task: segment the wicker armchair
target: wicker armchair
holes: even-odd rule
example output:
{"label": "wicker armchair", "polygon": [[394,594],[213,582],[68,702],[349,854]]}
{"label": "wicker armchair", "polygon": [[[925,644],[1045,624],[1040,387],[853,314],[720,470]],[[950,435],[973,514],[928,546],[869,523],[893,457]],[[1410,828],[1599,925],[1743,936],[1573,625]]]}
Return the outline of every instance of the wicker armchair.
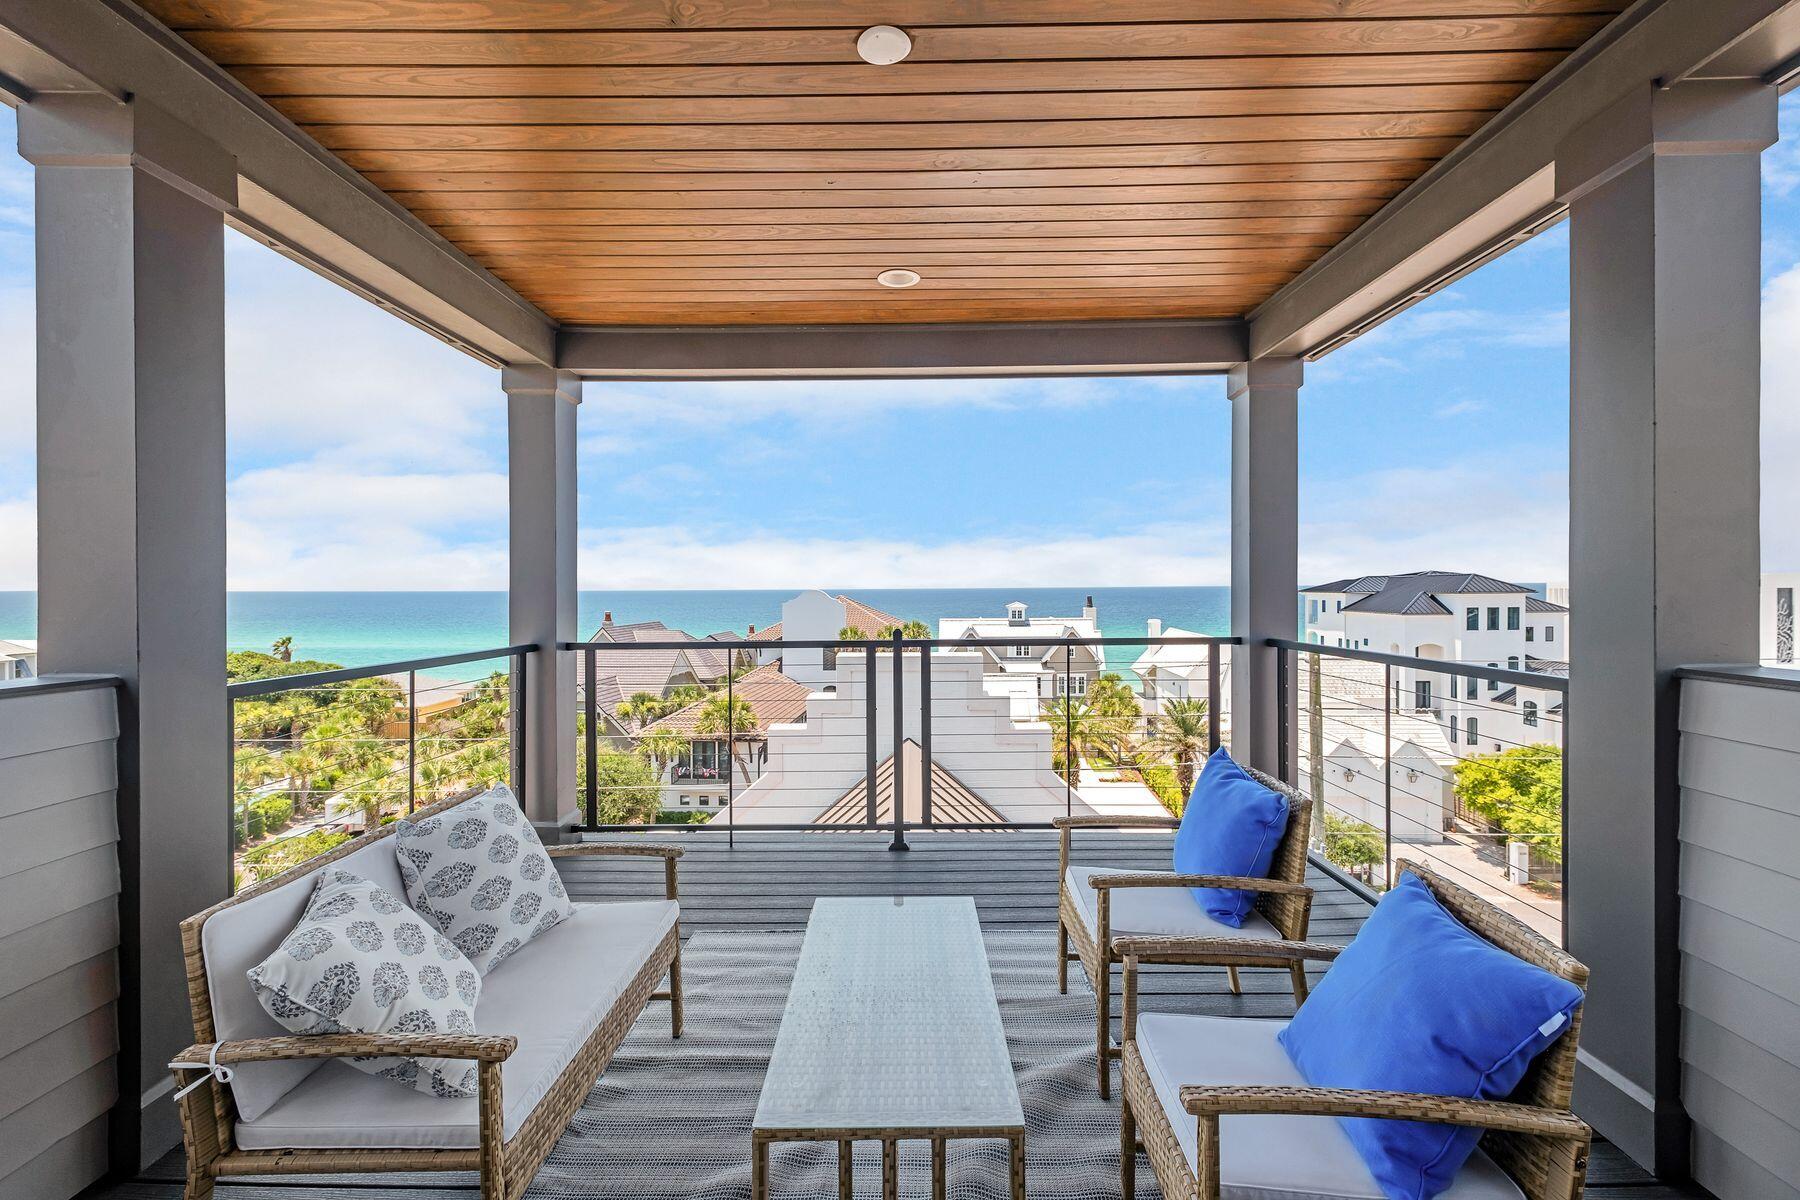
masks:
{"label": "wicker armchair", "polygon": [[[187,1160],[186,1200],[208,1200],[219,1177],[409,1171],[478,1171],[482,1200],[515,1200],[525,1189],[649,1000],[670,1001],[672,1034],[679,1038],[683,1021],[678,922],[661,915],[667,929],[644,943],[622,967],[632,975],[592,1032],[563,1063],[553,1084],[527,1114],[509,1113],[502,1089],[502,1069],[529,1030],[474,1034],[412,1034],[238,1037],[221,1040],[203,930],[210,919],[284,888],[297,888],[296,898],[310,892],[310,877],[327,864],[340,862],[392,836],[392,825],[363,835],[189,918],[180,925],[196,1044],[181,1053],[174,1074],[178,1088],[191,1088],[178,1099]],[[299,1062],[364,1055],[402,1055],[468,1059],[477,1063],[477,1090],[471,1132],[463,1144],[381,1145],[364,1141],[344,1145],[247,1148],[240,1143],[241,1124],[229,1073],[233,1065]],[[664,861],[664,909],[675,908],[679,848],[647,844],[573,843],[546,847],[552,859],[580,856],[658,857]],[[464,799],[460,796],[418,811],[417,819],[446,810]],[[291,914],[266,936],[278,940],[291,924]],[[419,1097],[394,1087],[396,1104]],[[468,1100],[426,1101],[446,1105],[468,1105]],[[665,975],[670,983],[666,991],[654,990]],[[619,909],[650,907],[650,903],[618,905]]]}
{"label": "wicker armchair", "polygon": [[[1275,1078],[1294,1071],[1272,1038],[1287,1022],[1279,1020],[1228,1019],[1161,1015],[1138,1016],[1137,975],[1140,964],[1176,950],[1169,938],[1120,939],[1114,945],[1124,964],[1124,1099],[1121,1109],[1121,1184],[1126,1197],[1134,1194],[1137,1151],[1145,1151],[1164,1195],[1172,1200],[1218,1200],[1222,1186],[1252,1189],[1269,1185],[1268,1172],[1294,1170],[1295,1159],[1338,1157],[1335,1182],[1346,1183],[1365,1171],[1342,1135],[1305,1127],[1289,1138],[1266,1122],[1254,1130],[1244,1124],[1230,1135],[1259,1138],[1257,1153],[1221,1157],[1221,1116],[1360,1116],[1477,1127],[1486,1131],[1454,1190],[1486,1196],[1516,1188],[1529,1200],[1578,1200],[1584,1188],[1591,1130],[1569,1110],[1581,1017],[1578,1009],[1566,1032],[1537,1059],[1512,1096],[1504,1101],[1314,1087]],[[1399,867],[1417,875],[1457,919],[1501,949],[1585,988],[1587,967],[1512,917],[1420,864],[1401,860]],[[1260,1078],[1187,1082],[1170,1078],[1172,1060],[1185,1052],[1196,1070],[1205,1074],[1210,1055],[1229,1041],[1239,1059],[1263,1054],[1272,1065]],[[1213,944],[1189,947],[1194,953],[1239,953],[1261,957],[1268,964],[1331,960],[1340,948],[1316,943],[1275,943],[1226,947]],[[1314,1161],[1314,1174],[1333,1178],[1332,1163]],[[1231,1069],[1209,1068],[1216,1077]]]}
{"label": "wicker armchair", "polygon": [[[1239,991],[1239,967],[1266,967],[1288,971],[1296,1002],[1304,1000],[1307,986],[1303,964],[1242,951],[1239,944],[1256,935],[1268,940],[1302,941],[1307,937],[1312,891],[1305,883],[1311,805],[1293,789],[1264,773],[1244,768],[1257,781],[1287,797],[1290,817],[1266,878],[1179,875],[1172,872],[1125,872],[1071,867],[1072,834],[1077,827],[1177,829],[1179,820],[1171,816],[1089,816],[1056,818],[1052,823],[1060,830],[1058,968],[1059,991],[1067,993],[1069,962],[1080,962],[1095,993],[1098,1088],[1102,1098],[1111,1098],[1111,1062],[1122,1054],[1110,1038],[1111,967],[1121,959],[1112,947],[1116,937],[1176,934],[1178,943],[1145,950],[1139,961],[1227,968],[1232,991]],[[1227,887],[1257,892],[1251,919],[1242,931],[1213,921],[1192,898],[1190,888]]]}

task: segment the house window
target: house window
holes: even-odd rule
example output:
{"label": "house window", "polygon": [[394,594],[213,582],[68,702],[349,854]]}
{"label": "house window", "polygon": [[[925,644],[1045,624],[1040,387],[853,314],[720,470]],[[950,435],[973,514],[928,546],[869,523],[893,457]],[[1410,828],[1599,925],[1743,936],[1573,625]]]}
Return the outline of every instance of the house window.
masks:
{"label": "house window", "polygon": [[1491,631],[1498,630],[1499,626],[1500,608],[1497,606],[1487,608],[1487,629]]}
{"label": "house window", "polygon": [[1521,609],[1515,606],[1507,608],[1507,629],[1510,631],[1516,631],[1520,628],[1521,622]]}
{"label": "house window", "polygon": [[1509,656],[1508,661],[1508,669],[1513,670],[1519,669],[1519,660],[1518,656]]}
{"label": "house window", "polygon": [[1024,645],[1015,645],[1011,647],[1011,656],[1015,658],[1027,658],[1031,657],[1031,647]]}
{"label": "house window", "polygon": [[[1487,683],[1488,691],[1493,692],[1497,691],[1499,687],[1498,681],[1490,679]],[[1489,662],[1488,667],[1494,669],[1498,669],[1499,664],[1496,662]]]}
{"label": "house window", "polygon": [[1535,636],[1536,627],[1528,625],[1525,629],[1525,642],[1534,642]]}
{"label": "house window", "polygon": [[1548,624],[1545,628],[1545,634],[1544,641],[1549,642],[1554,641],[1555,635],[1555,627]]}
{"label": "house window", "polygon": [[1340,599],[1335,602],[1336,604],[1335,611],[1341,612],[1343,608],[1343,601]]}
{"label": "house window", "polygon": [[1528,701],[1523,703],[1522,708],[1524,725],[1531,727],[1537,727],[1539,713],[1538,704]]}
{"label": "house window", "polygon": [[709,797],[702,795],[698,797],[698,805],[701,807],[709,807]]}
{"label": "house window", "polygon": [[1430,679],[1420,679],[1415,682],[1415,708],[1419,710],[1429,710],[1432,706],[1432,688]]}
{"label": "house window", "polygon": [[1449,740],[1452,745],[1456,744],[1459,733],[1459,718],[1453,714],[1449,720]]}
{"label": "house window", "polygon": [[1086,676],[1064,676],[1057,676],[1057,695],[1065,695],[1072,694],[1078,698],[1086,696],[1088,680]]}
{"label": "house window", "polygon": [[1480,609],[1477,607],[1467,607],[1466,612],[1465,626],[1469,630],[1479,630],[1480,626]]}
{"label": "house window", "polygon": [[692,796],[684,794],[680,796],[680,805],[686,807],[691,807],[692,801]]}
{"label": "house window", "polygon": [[1478,740],[1478,719],[1472,716],[1467,720],[1466,731],[1466,744],[1472,746],[1477,744]]}
{"label": "house window", "polygon": [[1477,680],[1473,675],[1466,677],[1466,698],[1474,700],[1477,696]]}

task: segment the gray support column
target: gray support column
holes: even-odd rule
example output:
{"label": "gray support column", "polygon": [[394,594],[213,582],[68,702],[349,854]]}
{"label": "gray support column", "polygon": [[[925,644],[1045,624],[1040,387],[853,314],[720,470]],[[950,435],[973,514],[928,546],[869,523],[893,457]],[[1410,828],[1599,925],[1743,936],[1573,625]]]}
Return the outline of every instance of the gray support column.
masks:
{"label": "gray support column", "polygon": [[577,640],[577,589],[576,408],[581,398],[581,381],[574,375],[540,365],[505,367],[501,383],[508,396],[510,531],[509,639],[515,644],[536,643],[544,648],[529,666],[526,707],[526,812],[549,840],[551,830],[577,822],[575,711],[576,674],[573,656],[555,651],[556,642]]}
{"label": "gray support column", "polygon": [[[1277,652],[1262,644],[1269,637],[1294,638],[1297,633],[1297,475],[1298,471],[1297,404],[1304,365],[1296,358],[1252,360],[1231,369],[1227,388],[1232,408],[1231,603],[1232,633],[1245,643],[1233,648],[1230,684],[1230,739],[1232,756],[1269,774],[1279,774],[1280,713],[1278,699]],[[1289,766],[1295,761],[1294,746],[1289,744]]]}
{"label": "gray support column", "polygon": [[1752,83],[1706,82],[1633,92],[1558,147],[1558,189],[1571,211],[1571,595],[1581,625],[1571,644],[1567,774],[1568,945],[1593,971],[1583,1028],[1576,1108],[1606,1136],[1661,1175],[1685,1175],[1688,1137],[1679,1094],[1677,695],[1672,669],[1686,662],[1755,661],[1759,555],[1759,152],[1777,136],[1775,90]]}
{"label": "gray support column", "polygon": [[119,782],[121,913],[120,1093],[113,1123],[115,1168],[135,1170],[180,1140],[165,1063],[193,1037],[177,923],[229,894],[230,879],[229,712],[224,690],[226,543],[223,208],[235,203],[236,164],[216,146],[151,107],[90,95],[47,95],[19,109],[20,153],[36,166],[37,347],[40,666],[44,672],[103,672],[122,676]]}

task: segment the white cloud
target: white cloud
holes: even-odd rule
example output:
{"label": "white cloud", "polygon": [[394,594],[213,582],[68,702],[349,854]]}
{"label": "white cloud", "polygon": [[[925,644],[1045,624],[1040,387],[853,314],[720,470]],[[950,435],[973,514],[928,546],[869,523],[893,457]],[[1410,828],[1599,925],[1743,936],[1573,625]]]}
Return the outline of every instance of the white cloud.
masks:
{"label": "white cloud", "polygon": [[35,589],[36,584],[36,515],[35,492],[29,492],[19,499],[0,499],[0,591]]}
{"label": "white cloud", "polygon": [[1444,404],[1435,410],[1434,416],[1441,419],[1446,419],[1485,411],[1488,407],[1485,401],[1468,398]]}

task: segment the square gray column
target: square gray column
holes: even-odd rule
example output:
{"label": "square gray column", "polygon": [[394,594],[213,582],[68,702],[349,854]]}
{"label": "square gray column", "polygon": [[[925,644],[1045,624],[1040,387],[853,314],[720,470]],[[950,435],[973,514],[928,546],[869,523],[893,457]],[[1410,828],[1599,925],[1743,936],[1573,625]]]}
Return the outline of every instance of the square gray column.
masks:
{"label": "square gray column", "polygon": [[[1257,359],[1231,369],[1227,390],[1232,407],[1231,630],[1244,644],[1232,648],[1230,680],[1230,741],[1232,756],[1271,775],[1281,775],[1278,653],[1263,643],[1270,637],[1293,639],[1297,636],[1298,396],[1304,366],[1298,358]],[[1294,745],[1288,745],[1288,768],[1296,762]]]}
{"label": "square gray column", "polygon": [[193,1039],[178,923],[229,894],[231,813],[230,722],[224,675],[226,531],[223,209],[235,203],[236,163],[218,147],[153,108],[92,95],[46,95],[19,109],[19,151],[36,166],[36,245],[40,666],[44,672],[104,672],[122,678],[119,804],[122,885],[119,1098],[113,1123],[115,1167],[133,1171],[180,1140],[165,1064]]}
{"label": "square gray column", "polygon": [[1558,147],[1557,186],[1571,213],[1571,602],[1575,611],[1566,730],[1566,942],[1592,970],[1575,1101],[1578,1112],[1636,1159],[1673,1178],[1685,1173],[1689,1134],[1680,1099],[1677,691],[1672,671],[1683,663],[1756,661],[1759,557],[1760,151],[1776,137],[1776,94],[1758,83],[1699,82],[1630,93]]}
{"label": "square gray column", "polygon": [[576,673],[574,655],[556,650],[557,643],[577,640],[577,575],[576,409],[581,399],[581,384],[576,375],[532,364],[504,368],[501,381],[508,398],[510,541],[509,636],[512,644],[535,643],[542,647],[529,666],[525,699],[525,810],[545,836],[580,819],[576,782]]}

